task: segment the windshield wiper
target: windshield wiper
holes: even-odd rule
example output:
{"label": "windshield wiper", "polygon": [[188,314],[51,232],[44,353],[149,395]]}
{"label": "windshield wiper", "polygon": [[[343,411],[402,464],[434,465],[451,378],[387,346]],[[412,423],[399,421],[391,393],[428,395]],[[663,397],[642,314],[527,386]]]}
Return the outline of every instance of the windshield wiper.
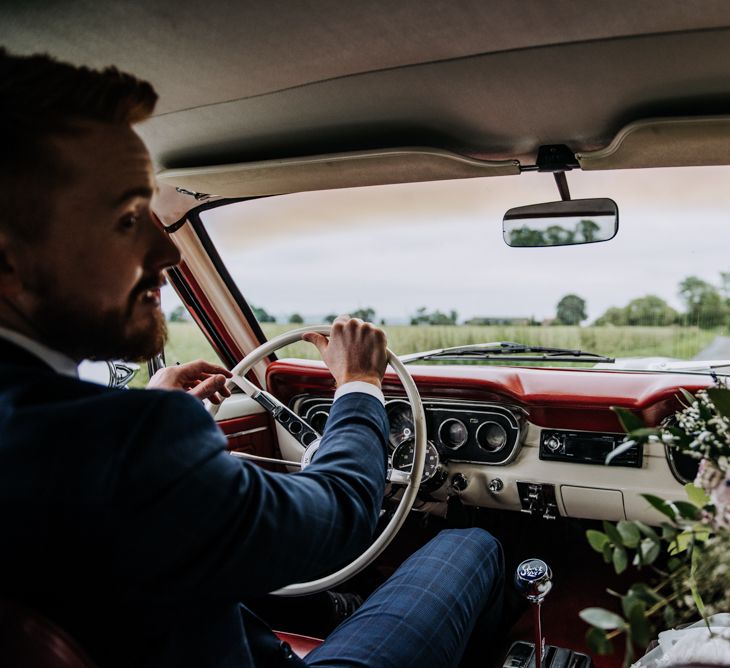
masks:
{"label": "windshield wiper", "polygon": [[612,363],[616,359],[593,353],[572,349],[535,346],[511,342],[492,342],[439,349],[421,352],[400,356],[401,363],[408,363],[420,360],[435,360],[439,361],[456,360],[488,360],[495,359],[517,361],[583,362],[589,363],[602,362]]}

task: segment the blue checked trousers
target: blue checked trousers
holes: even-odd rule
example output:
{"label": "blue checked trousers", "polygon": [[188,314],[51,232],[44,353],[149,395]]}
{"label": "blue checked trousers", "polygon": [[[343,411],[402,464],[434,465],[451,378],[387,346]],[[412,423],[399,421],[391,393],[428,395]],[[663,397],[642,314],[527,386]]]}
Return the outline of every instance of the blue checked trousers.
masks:
{"label": "blue checked trousers", "polygon": [[501,545],[488,533],[482,529],[444,530],[426,545],[409,557],[393,575],[365,601],[355,614],[337,627],[322,644],[304,659],[311,668],[435,668],[458,667],[471,633],[479,634],[479,643],[488,648],[500,640],[496,636],[501,614],[504,573]]}

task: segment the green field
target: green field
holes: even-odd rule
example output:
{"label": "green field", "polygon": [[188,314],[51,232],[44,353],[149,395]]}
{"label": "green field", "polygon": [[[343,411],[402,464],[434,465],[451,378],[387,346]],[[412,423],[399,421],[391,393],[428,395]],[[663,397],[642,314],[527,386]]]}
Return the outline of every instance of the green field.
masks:
{"label": "green field", "polygon": [[[473,343],[497,341],[511,341],[553,347],[575,348],[614,357],[636,357],[661,356],[690,359],[709,344],[721,332],[690,327],[566,327],[454,326],[385,326],[389,347],[400,354]],[[170,335],[166,355],[167,365],[200,358],[212,361],[218,361],[215,353],[193,323],[168,323]],[[300,341],[281,350],[278,357],[319,359],[318,353],[312,345]],[[292,325],[263,324],[264,333],[270,338],[296,327]],[[144,367],[133,382],[133,386],[143,386],[148,378]]]}

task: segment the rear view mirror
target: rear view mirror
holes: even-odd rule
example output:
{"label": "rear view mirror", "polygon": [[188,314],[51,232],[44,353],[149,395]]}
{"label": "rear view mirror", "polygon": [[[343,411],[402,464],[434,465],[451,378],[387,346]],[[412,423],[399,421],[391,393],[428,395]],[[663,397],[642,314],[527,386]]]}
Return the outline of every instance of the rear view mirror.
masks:
{"label": "rear view mirror", "polygon": [[610,240],[616,235],[618,228],[618,208],[613,200],[606,198],[598,198],[552,202],[513,208],[506,213],[503,220],[503,236],[505,243],[513,247],[541,247],[570,245],[592,243]]}

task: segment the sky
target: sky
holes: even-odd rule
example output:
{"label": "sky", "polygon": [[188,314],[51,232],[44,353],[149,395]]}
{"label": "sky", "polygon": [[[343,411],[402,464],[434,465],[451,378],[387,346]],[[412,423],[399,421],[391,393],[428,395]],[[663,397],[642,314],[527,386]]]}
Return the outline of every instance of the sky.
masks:
{"label": "sky", "polygon": [[[290,195],[231,205],[206,212],[202,218],[224,261],[245,297],[281,320],[296,311],[312,322],[326,315],[370,306],[389,323],[407,322],[420,306],[447,312],[456,309],[460,320],[475,316],[552,318],[559,298],[573,292],[587,301],[588,323],[612,306],[624,306],[633,298],[655,293],[679,310],[683,307],[676,290],[680,280],[691,274],[717,284],[720,270],[730,272],[730,167],[699,167],[567,173],[573,198],[610,197],[619,205],[619,233],[609,242],[580,246],[536,249],[507,247],[502,238],[501,220],[508,208],[559,199],[551,174],[527,173],[523,175],[363,188]],[[168,294],[162,305],[167,310],[175,303]]]}

